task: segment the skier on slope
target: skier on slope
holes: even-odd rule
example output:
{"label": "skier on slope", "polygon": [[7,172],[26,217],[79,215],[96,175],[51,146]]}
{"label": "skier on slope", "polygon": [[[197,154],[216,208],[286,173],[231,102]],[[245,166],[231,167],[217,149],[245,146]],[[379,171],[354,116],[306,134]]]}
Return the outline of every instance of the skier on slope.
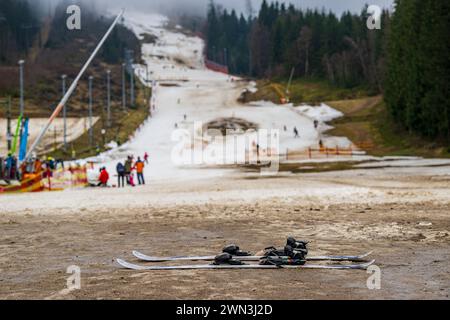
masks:
{"label": "skier on slope", "polygon": [[299,132],[297,128],[298,127],[294,127],[294,136],[295,138],[299,138],[300,136],[299,137]]}
{"label": "skier on slope", "polygon": [[314,128],[317,129],[319,125],[319,121],[318,120],[314,120]]}

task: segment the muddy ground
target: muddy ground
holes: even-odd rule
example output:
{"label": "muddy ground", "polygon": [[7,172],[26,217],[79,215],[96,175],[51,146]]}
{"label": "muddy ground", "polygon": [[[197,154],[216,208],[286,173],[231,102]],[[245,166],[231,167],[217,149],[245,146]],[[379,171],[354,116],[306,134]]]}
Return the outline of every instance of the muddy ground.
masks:
{"label": "muddy ground", "polygon": [[[2,197],[0,201],[0,299],[391,299],[448,299],[450,292],[450,214],[449,176],[430,172],[423,176],[406,174],[399,177],[398,168],[391,171],[330,173],[265,179],[231,178],[215,181],[167,185],[155,184],[135,190],[83,190],[39,195],[17,195]],[[369,274],[363,271],[293,270],[135,272],[120,269],[113,260],[119,257],[135,262],[130,251],[138,249],[148,254],[161,255],[217,253],[226,243],[237,243],[246,250],[256,251],[271,245],[282,245],[288,235],[310,240],[310,254],[356,254],[374,250],[373,256],[382,272],[381,290],[369,290],[366,284]],[[81,267],[82,290],[66,292],[67,268],[70,264]],[[300,193],[288,193],[295,189]]]}

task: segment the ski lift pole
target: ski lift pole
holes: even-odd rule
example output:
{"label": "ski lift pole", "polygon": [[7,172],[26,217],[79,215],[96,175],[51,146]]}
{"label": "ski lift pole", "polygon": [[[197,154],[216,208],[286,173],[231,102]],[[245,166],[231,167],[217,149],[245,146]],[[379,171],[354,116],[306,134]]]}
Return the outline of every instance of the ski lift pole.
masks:
{"label": "ski lift pole", "polygon": [[48,130],[54,120],[59,114],[76,88],[79,81],[107,39],[117,24],[120,20],[124,13],[124,8],[116,18],[104,36],[99,43],[94,51],[85,64],[60,102],[49,119],[47,123],[44,127],[26,155],[26,159],[30,157],[30,156],[41,141],[45,134]]}
{"label": "ski lift pole", "polygon": [[6,128],[6,132],[7,148],[8,154],[11,149],[12,136],[11,131],[11,97],[7,97],[9,98],[6,100],[0,100],[0,104],[2,104],[4,105],[6,110],[5,114],[7,123]]}
{"label": "ski lift pole", "polygon": [[288,84],[286,89],[286,93],[289,97],[290,93],[290,89],[292,82],[295,70],[295,67],[293,67],[291,71],[291,72]]}

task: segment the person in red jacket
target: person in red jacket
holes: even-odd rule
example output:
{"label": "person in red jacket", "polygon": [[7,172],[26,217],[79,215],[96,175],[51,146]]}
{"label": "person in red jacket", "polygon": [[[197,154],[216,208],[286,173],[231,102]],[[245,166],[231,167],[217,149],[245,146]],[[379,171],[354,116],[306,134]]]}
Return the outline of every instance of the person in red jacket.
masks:
{"label": "person in red jacket", "polygon": [[102,168],[100,173],[99,180],[100,181],[99,186],[106,187],[109,180],[109,174],[106,169],[107,168]]}

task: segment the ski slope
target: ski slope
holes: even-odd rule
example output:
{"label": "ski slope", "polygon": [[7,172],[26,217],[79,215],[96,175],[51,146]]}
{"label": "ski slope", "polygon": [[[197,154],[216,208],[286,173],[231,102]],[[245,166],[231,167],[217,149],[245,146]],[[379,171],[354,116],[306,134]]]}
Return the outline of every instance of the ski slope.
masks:
{"label": "ski slope", "polygon": [[[146,151],[150,154],[150,161],[145,173],[147,180],[157,180],[176,179],[185,180],[218,177],[231,172],[215,166],[218,155],[223,151],[223,140],[209,141],[199,133],[196,139],[192,137],[199,129],[198,124],[204,124],[219,118],[240,118],[257,124],[259,129],[272,130],[280,130],[275,135],[279,142],[278,152],[283,153],[286,149],[295,150],[302,150],[312,146],[316,148],[320,139],[334,147],[348,148],[352,143],[346,138],[322,137],[320,130],[314,129],[314,120],[327,121],[339,116],[338,112],[327,106],[310,107],[306,110],[304,106],[297,108],[291,105],[280,106],[269,102],[262,101],[243,106],[236,101],[244,89],[255,90],[254,84],[243,81],[232,81],[230,76],[205,69],[203,55],[204,43],[202,39],[184,34],[180,31],[166,29],[167,18],[156,14],[152,15],[133,12],[128,12],[125,17],[125,23],[143,42],[146,34],[157,37],[156,42],[143,44],[142,48],[143,60],[148,64],[149,78],[147,83],[147,72],[144,65],[136,65],[136,74],[143,83],[153,84],[153,94],[152,103],[156,108],[152,118],[148,119],[129,142],[94,159],[101,166],[105,166],[114,174],[117,161],[124,161],[128,155],[143,156]],[[228,140],[226,150],[223,155],[226,163],[236,158],[236,151]],[[191,137],[185,137],[180,141],[174,141],[174,133],[177,129],[192,133]],[[193,159],[200,157],[203,161],[192,163],[184,161],[174,161],[174,156],[186,160],[192,154]],[[236,140],[254,142],[256,138],[246,135],[237,135]],[[194,141],[204,145],[204,149],[193,149],[192,145]],[[299,130],[300,138],[294,138],[293,131],[294,126]],[[183,150],[174,150],[181,145]],[[213,160],[207,161],[212,154]],[[329,128],[324,125],[322,129]]]}

